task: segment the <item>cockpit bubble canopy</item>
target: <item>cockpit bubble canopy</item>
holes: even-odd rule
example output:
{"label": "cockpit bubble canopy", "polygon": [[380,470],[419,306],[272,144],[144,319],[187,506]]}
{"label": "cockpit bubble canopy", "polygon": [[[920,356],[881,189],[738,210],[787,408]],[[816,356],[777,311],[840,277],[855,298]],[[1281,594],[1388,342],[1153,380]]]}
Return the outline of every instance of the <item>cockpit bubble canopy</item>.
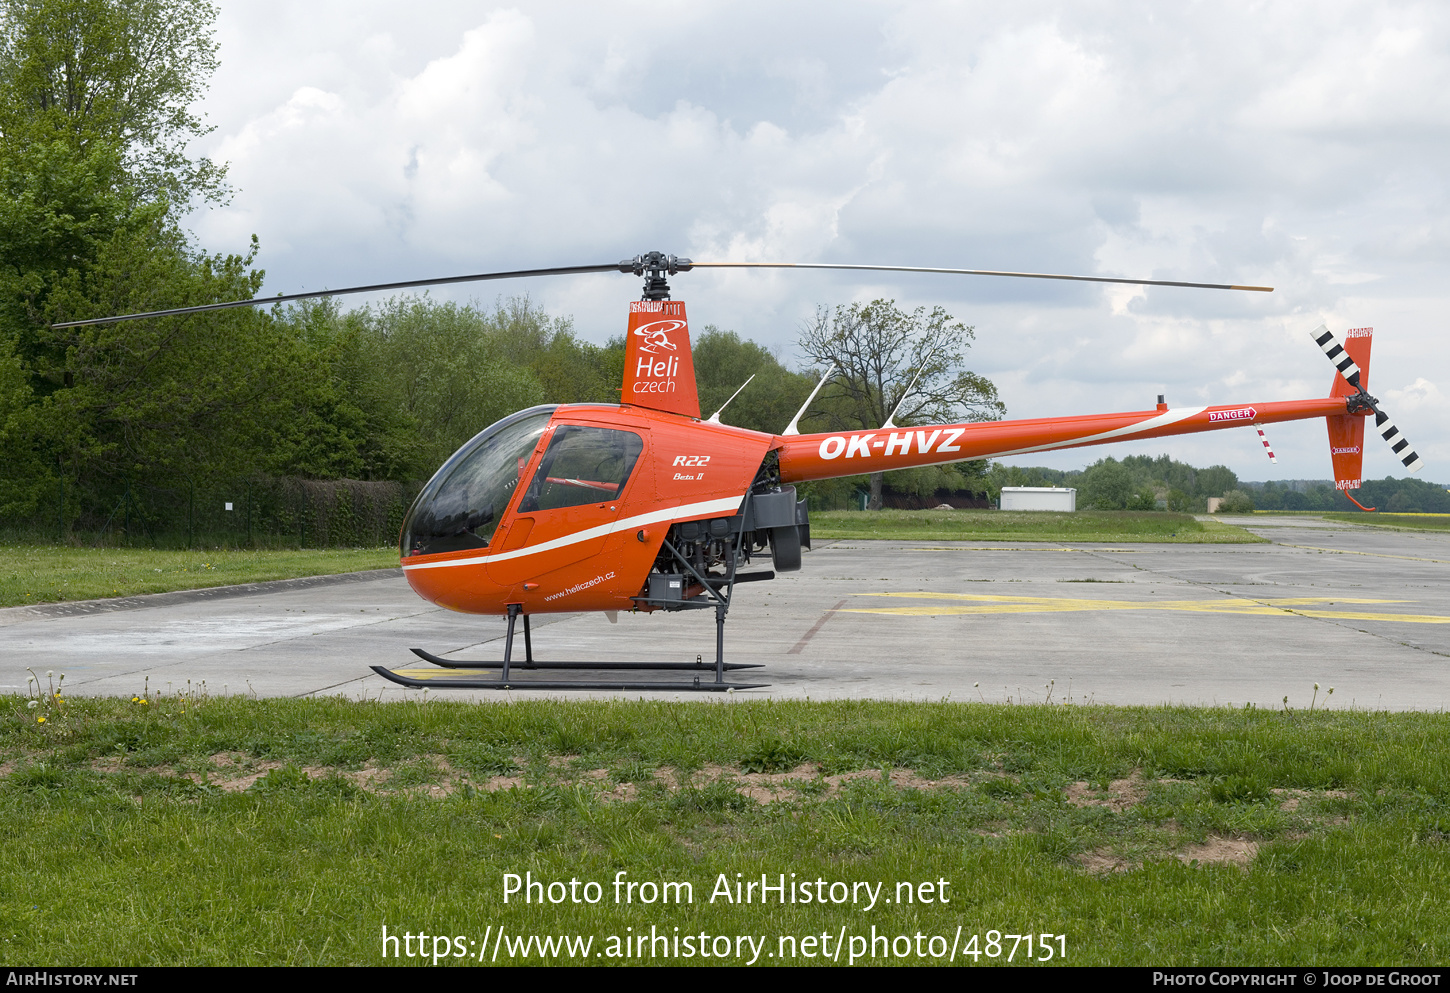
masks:
{"label": "cockpit bubble canopy", "polygon": [[400,549],[403,557],[482,548],[487,546],[556,407],[550,405],[530,408],[500,420],[474,437],[449,459],[419,493],[404,522]]}

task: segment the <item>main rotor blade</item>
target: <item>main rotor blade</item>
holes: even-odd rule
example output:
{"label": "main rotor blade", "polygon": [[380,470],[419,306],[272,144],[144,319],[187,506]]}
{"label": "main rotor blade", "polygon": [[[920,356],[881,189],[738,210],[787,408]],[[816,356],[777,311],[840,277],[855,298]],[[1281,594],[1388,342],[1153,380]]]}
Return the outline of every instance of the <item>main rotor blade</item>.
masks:
{"label": "main rotor blade", "polygon": [[691,262],[691,268],[717,267],[746,268],[786,268],[935,273],[1061,280],[1119,284],[1197,288],[1267,292],[1273,292],[1273,287],[1263,286],[1107,277],[948,268],[871,265],[799,263],[700,262]]}
{"label": "main rotor blade", "polygon": [[240,307],[260,306],[306,299],[379,291],[502,279],[554,275],[565,275],[620,271],[620,262],[611,264],[508,271],[367,285],[243,300],[59,323],[51,326],[57,329],[158,317],[173,316]]}
{"label": "main rotor blade", "polygon": [[[175,316],[242,307],[260,306],[333,296],[512,278],[609,272],[628,272],[650,267],[650,259],[637,258],[618,263],[496,272],[375,284],[226,302],[65,322],[52,325],[56,329],[78,327],[148,318]],[[786,268],[910,272],[996,276],[1152,286],[1163,286],[1272,292],[1272,287],[1178,281],[946,268],[812,263],[770,263],[694,262],[680,258],[677,271],[688,271],[693,268]],[[675,259],[668,257],[674,273]]]}

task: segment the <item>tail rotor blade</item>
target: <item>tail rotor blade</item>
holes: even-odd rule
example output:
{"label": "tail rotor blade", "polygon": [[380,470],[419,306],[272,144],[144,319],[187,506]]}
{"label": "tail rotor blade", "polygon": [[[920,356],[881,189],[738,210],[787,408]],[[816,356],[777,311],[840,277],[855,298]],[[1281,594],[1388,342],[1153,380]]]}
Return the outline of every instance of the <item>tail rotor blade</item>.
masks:
{"label": "tail rotor blade", "polygon": [[1311,332],[1311,336],[1349,384],[1357,390],[1362,389],[1360,369],[1344,348],[1341,342],[1326,326],[1321,324],[1318,328]]}
{"label": "tail rotor blade", "polygon": [[1375,413],[1376,428],[1408,471],[1412,473],[1419,471],[1423,466],[1423,462],[1416,452],[1410,447],[1409,443],[1389,416],[1376,408]]}

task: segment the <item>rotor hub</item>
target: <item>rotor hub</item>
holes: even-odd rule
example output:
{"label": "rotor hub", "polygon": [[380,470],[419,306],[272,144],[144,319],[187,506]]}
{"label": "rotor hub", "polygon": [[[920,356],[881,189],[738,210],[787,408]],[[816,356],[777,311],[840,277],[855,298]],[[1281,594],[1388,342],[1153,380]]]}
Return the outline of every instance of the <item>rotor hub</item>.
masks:
{"label": "rotor hub", "polygon": [[642,300],[666,300],[670,298],[670,288],[665,276],[691,270],[692,260],[685,258],[681,258],[656,251],[652,251],[620,262],[618,271],[645,276]]}

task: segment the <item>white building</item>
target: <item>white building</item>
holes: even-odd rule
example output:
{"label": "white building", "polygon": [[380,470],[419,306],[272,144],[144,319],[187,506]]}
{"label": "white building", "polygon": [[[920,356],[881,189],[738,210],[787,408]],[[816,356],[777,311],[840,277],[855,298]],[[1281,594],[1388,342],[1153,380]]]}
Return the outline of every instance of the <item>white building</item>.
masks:
{"label": "white building", "polygon": [[1001,491],[1000,510],[1037,511],[1055,511],[1076,512],[1076,488],[1042,487],[1003,487]]}

